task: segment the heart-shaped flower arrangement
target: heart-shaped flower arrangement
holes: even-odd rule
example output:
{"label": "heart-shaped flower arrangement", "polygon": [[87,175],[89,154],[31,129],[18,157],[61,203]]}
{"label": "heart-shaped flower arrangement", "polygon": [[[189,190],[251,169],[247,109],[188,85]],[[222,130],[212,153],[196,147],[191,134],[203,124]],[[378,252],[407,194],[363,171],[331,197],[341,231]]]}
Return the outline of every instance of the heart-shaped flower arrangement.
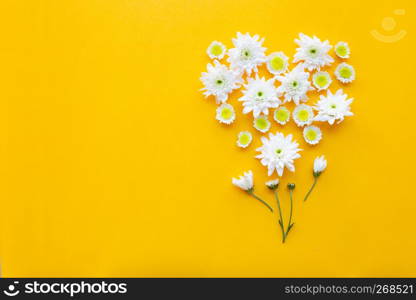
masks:
{"label": "heart-shaped flower arrangement", "polygon": [[[353,100],[340,89],[333,93],[328,89],[332,82],[331,74],[322,70],[334,63],[334,59],[328,53],[332,47],[327,40],[322,42],[317,36],[311,37],[301,33],[295,42],[298,46],[293,61],[296,65],[289,71],[289,58],[282,52],[274,52],[266,56],[266,50],[263,46],[264,39],[254,35],[237,33],[237,38],[231,39],[235,48],[227,49],[221,42],[215,41],[210,44],[206,52],[213,62],[207,64],[207,71],[202,73],[201,80],[204,86],[202,90],[205,97],[214,96],[218,105],[215,118],[222,124],[232,124],[236,117],[234,107],[227,102],[229,94],[243,86],[243,96],[238,100],[243,102],[243,114],[253,114],[253,127],[262,133],[268,132],[271,126],[268,115],[272,114],[274,120],[283,126],[292,118],[298,127],[303,127],[303,138],[309,145],[316,145],[322,140],[322,131],[313,122],[327,122],[331,125],[342,122],[346,116],[353,116],[350,107]],[[267,168],[269,177],[276,172],[280,178],[286,169],[295,172],[294,160],[300,158],[299,145],[290,134],[286,136],[278,132],[261,138],[262,146],[256,150],[260,152],[256,157]],[[289,222],[285,225],[277,191],[279,178],[266,182],[266,186],[274,192],[279,214],[279,224],[282,234],[283,244],[294,224],[292,220],[294,183],[288,184],[290,199]],[[253,174],[251,170],[238,178],[233,178],[232,183],[245,191],[263,204],[273,213],[273,209],[269,204],[254,193]],[[355,80],[355,69],[350,65],[342,61],[335,69],[335,78],[343,84],[347,84]],[[314,182],[303,200],[307,200],[322,172],[326,169],[327,163],[323,155],[315,159],[313,169]],[[347,42],[338,42],[334,47],[335,55],[340,59],[347,59],[351,55]],[[254,138],[248,130],[238,133],[237,146],[244,148],[248,147]],[[307,105],[308,93],[314,89],[321,95],[314,106]],[[268,79],[258,76],[258,68],[265,63],[272,78]],[[283,104],[293,101],[296,106],[291,113]],[[228,65],[219,62],[226,56]]]}

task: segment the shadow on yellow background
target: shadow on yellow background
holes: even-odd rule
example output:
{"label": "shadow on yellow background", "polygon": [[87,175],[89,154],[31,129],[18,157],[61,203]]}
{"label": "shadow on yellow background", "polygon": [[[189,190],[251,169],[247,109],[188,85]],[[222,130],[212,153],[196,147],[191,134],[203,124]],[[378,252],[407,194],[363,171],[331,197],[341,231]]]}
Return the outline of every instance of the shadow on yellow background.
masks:
{"label": "shadow on yellow background", "polygon": [[[414,77],[415,36],[414,1],[343,1],[193,0],[45,1],[1,1],[0,139],[1,263],[4,276],[294,276],[416,276],[415,208],[414,173],[415,122]],[[237,31],[255,33],[264,37],[268,53],[281,50],[293,57],[296,46],[293,41],[299,32],[327,39],[333,44],[340,40],[348,41],[353,52],[349,61],[357,70],[357,80],[344,90],[355,99],[352,108],[355,116],[332,128],[323,126],[324,139],[316,148],[305,145],[299,129],[291,123],[283,128],[274,123],[272,129],[294,134],[304,150],[295,164],[296,173],[285,172],[281,183],[295,182],[294,227],[285,245],[281,245],[277,217],[231,184],[231,177],[253,169],[258,193],[275,206],[271,193],[265,189],[266,169],[253,157],[260,142],[258,133],[254,134],[254,143],[245,151],[235,147],[236,134],[242,130],[251,129],[252,117],[238,113],[236,122],[230,127],[221,126],[215,119],[215,101],[202,97],[199,77],[209,60],[204,51],[212,40],[220,40],[229,47]],[[329,165],[307,204],[300,200],[312,182],[312,161],[320,153],[327,157]],[[407,35],[392,44],[377,40],[370,32],[375,29],[387,36],[406,29]],[[230,101],[241,113],[240,91],[232,95]],[[287,212],[289,194],[282,188],[280,195]],[[384,17],[394,17],[395,24],[382,23]],[[394,9],[405,9],[406,15],[394,15]],[[341,85],[334,83],[330,89],[334,91]],[[309,104],[318,98],[313,92]]]}

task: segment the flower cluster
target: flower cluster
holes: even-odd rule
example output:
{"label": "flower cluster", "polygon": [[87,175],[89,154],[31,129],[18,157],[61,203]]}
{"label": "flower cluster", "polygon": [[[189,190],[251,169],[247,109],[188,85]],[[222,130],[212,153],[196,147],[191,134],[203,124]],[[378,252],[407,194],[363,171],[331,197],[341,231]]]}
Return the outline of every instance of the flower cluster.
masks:
{"label": "flower cluster", "polygon": [[[222,43],[214,40],[207,49],[207,54],[213,61],[207,64],[207,71],[202,73],[201,80],[204,86],[202,90],[206,97],[213,96],[220,106],[217,110],[216,119],[221,123],[229,125],[235,122],[236,116],[233,106],[227,102],[232,93],[241,88],[242,95],[238,100],[242,102],[242,113],[253,115],[253,127],[261,133],[267,133],[270,129],[272,124],[269,120],[269,114],[272,110],[273,119],[279,124],[283,126],[289,122],[291,117],[296,125],[303,128],[304,141],[310,145],[317,145],[322,139],[323,135],[321,130],[314,122],[327,122],[331,125],[342,122],[345,117],[353,115],[350,106],[353,100],[340,89],[335,92],[331,92],[330,88],[333,82],[331,75],[327,70],[336,60],[329,54],[332,48],[337,59],[342,60],[348,59],[351,53],[348,43],[341,41],[332,46],[327,39],[323,41],[315,36],[308,36],[302,33],[295,40],[297,46],[291,67],[289,57],[279,50],[266,55],[266,49],[263,45],[265,39],[255,35],[237,33],[237,37],[232,39],[233,46],[229,49]],[[333,75],[341,84],[347,84],[355,80],[355,69],[343,60],[335,68]],[[305,103],[310,99],[312,90],[319,94],[319,100],[314,104],[309,105]],[[264,76],[258,75],[263,64],[268,75]],[[294,103],[295,107],[290,111],[287,106],[282,106],[287,103]],[[240,147],[246,148],[248,144],[236,143]]]}
{"label": "flower cluster", "polygon": [[[315,122],[327,122],[330,126],[342,122],[345,117],[352,116],[351,107],[353,100],[340,87],[335,91],[330,91],[335,79],[338,85],[347,85],[356,79],[355,68],[344,61],[350,58],[351,53],[348,43],[341,41],[332,46],[328,40],[322,40],[315,36],[309,36],[301,33],[294,41],[297,46],[296,51],[292,60],[282,51],[266,53],[267,49],[263,45],[264,39],[257,35],[237,33],[236,37],[232,39],[232,47],[228,49],[224,44],[214,40],[205,51],[212,61],[207,64],[207,69],[201,76],[203,94],[207,97],[213,96],[217,102],[216,118],[221,124],[232,125],[237,120],[237,111],[231,103],[230,95],[241,88],[240,100],[243,115],[248,115],[259,135],[269,134],[260,138],[262,145],[255,150],[259,152],[255,157],[268,169],[268,177],[277,174],[280,178],[284,173],[284,169],[295,172],[295,160],[301,158],[299,144],[291,134],[285,135],[280,132],[271,133],[272,123],[269,119],[269,113],[280,128],[292,121],[301,129],[304,142],[312,146],[319,144],[323,138],[322,130]],[[268,207],[272,211],[272,207],[254,193],[253,174],[250,170],[239,178],[233,178],[233,184],[241,188]],[[291,205],[289,223],[285,227],[277,191],[279,179],[267,181],[266,186],[275,192],[280,216],[279,222],[284,242],[293,225],[292,220],[292,203]],[[237,134],[236,146],[246,149],[253,143],[254,137],[249,129],[245,129]],[[323,156],[317,158],[314,163],[314,182],[304,200],[308,198],[320,175],[326,167],[326,161]],[[288,184],[291,202],[295,185]],[[331,75],[330,68],[335,63],[334,67]]]}

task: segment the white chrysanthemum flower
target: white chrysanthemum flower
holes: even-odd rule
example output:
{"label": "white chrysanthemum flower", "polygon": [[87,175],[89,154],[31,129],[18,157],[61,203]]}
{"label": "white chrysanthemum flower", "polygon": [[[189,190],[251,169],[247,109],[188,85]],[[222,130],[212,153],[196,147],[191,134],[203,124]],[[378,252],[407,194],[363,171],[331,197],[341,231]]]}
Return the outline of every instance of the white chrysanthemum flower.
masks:
{"label": "white chrysanthemum flower", "polygon": [[338,65],[335,71],[336,78],[343,83],[348,83],[352,82],[355,78],[355,72],[354,68],[350,65],[346,63],[342,63]]}
{"label": "white chrysanthemum flower", "polygon": [[264,38],[260,39],[258,35],[251,36],[249,33],[245,34],[238,32],[237,37],[232,39],[235,48],[229,49],[228,54],[229,56],[227,60],[230,64],[232,69],[237,70],[241,72],[247,72],[248,75],[250,75],[252,71],[257,72],[258,70],[258,66],[265,62],[266,58],[265,54],[266,48],[262,47],[263,42]]}
{"label": "white chrysanthemum flower", "polygon": [[282,106],[280,107],[274,111],[274,120],[278,123],[282,125],[285,125],[290,119],[290,112],[286,107]]}
{"label": "white chrysanthemum flower", "polygon": [[247,147],[251,144],[252,140],[252,135],[250,132],[246,131],[243,131],[238,134],[237,142],[237,146],[242,148],[246,148]]}
{"label": "white chrysanthemum flower", "polygon": [[267,67],[270,73],[275,74],[273,75],[278,75],[287,71],[288,67],[288,57],[282,52],[274,52],[267,57]]}
{"label": "white chrysanthemum flower", "polygon": [[216,103],[223,103],[227,101],[229,93],[238,88],[239,88],[242,83],[241,75],[234,71],[229,69],[228,67],[215,60],[213,64],[207,64],[207,72],[203,72],[200,79],[204,86],[205,87],[200,90],[204,91],[205,98],[211,95],[216,96]]}
{"label": "white chrysanthemum flower", "polygon": [[308,105],[302,104],[300,104],[294,109],[293,114],[293,118],[296,124],[301,127],[305,125],[310,125],[314,119],[314,115],[312,107]]}
{"label": "white chrysanthemum flower", "polygon": [[254,186],[253,181],[253,174],[251,170],[247,172],[244,172],[244,175],[243,175],[238,178],[232,178],[232,183],[236,186],[246,191],[248,191],[252,190]]}
{"label": "white chrysanthemum flower", "polygon": [[209,46],[207,49],[207,53],[210,58],[213,59],[221,59],[225,56],[226,50],[226,49],[225,45],[220,42],[216,41],[213,41]]}
{"label": "white chrysanthemum flower", "polygon": [[279,179],[273,179],[275,180],[270,180],[265,183],[265,184],[269,189],[274,190],[278,187],[279,183]]}
{"label": "white chrysanthemum flower", "polygon": [[270,121],[268,120],[267,116],[260,116],[253,120],[253,127],[259,131],[263,133],[267,132],[270,129],[271,125]]}
{"label": "white chrysanthemum flower", "polygon": [[303,131],[303,135],[305,140],[308,144],[315,145],[319,143],[319,142],[322,138],[322,133],[319,127],[313,126],[306,126]]}
{"label": "white chrysanthemum flower", "polygon": [[334,48],[336,55],[341,58],[345,59],[350,57],[350,49],[348,43],[341,41],[337,43]]}
{"label": "white chrysanthemum flower", "polygon": [[235,119],[236,116],[235,113],[233,106],[229,104],[225,103],[224,103],[217,108],[216,113],[216,119],[221,123],[227,124],[231,124]]}
{"label": "white chrysanthemum flower", "polygon": [[323,156],[316,157],[314,161],[314,167],[313,165],[314,173],[314,174],[318,174],[318,175],[323,172],[326,168],[327,166],[327,162],[324,156],[322,155]]}
{"label": "white chrysanthemum flower", "polygon": [[353,101],[353,98],[347,99],[348,95],[344,94],[342,89],[340,89],[333,95],[329,89],[326,96],[322,95],[321,94],[320,99],[314,107],[318,112],[317,116],[313,120],[318,121],[328,122],[331,126],[337,119],[339,124],[346,116],[352,116],[353,114],[350,110],[350,105]]}
{"label": "white chrysanthemum flower", "polygon": [[302,33],[299,34],[299,39],[295,39],[295,43],[299,45],[299,48],[296,49],[296,53],[294,56],[294,62],[296,63],[300,61],[303,61],[305,67],[310,71],[315,69],[320,70],[320,68],[331,64],[335,60],[327,53],[332,47],[327,40],[323,42],[315,36],[314,37],[310,37]]}
{"label": "white chrysanthemum flower", "polygon": [[290,134],[285,137],[282,133],[278,133],[274,134],[270,133],[269,138],[263,137],[261,139],[263,145],[256,150],[261,153],[255,157],[260,159],[262,165],[267,166],[268,170],[268,175],[271,176],[275,170],[279,176],[282,176],[285,167],[294,173],[295,169],[294,164],[294,160],[300,157],[298,153],[301,149],[298,148],[298,144],[296,141],[292,141],[292,135]]}
{"label": "white chrysanthemum flower", "polygon": [[319,91],[324,90],[328,88],[332,82],[332,80],[329,73],[324,71],[319,71],[314,74],[312,80],[313,84],[317,89]]}
{"label": "white chrysanthemum flower", "polygon": [[246,114],[252,111],[255,118],[262,114],[268,115],[269,108],[274,108],[278,107],[281,102],[278,98],[276,86],[275,88],[274,83],[274,79],[267,80],[263,78],[259,78],[257,74],[255,79],[251,78],[248,78],[248,83],[244,85],[245,89],[243,92],[244,95],[238,100],[243,102],[243,113]]}
{"label": "white chrysanthemum flower", "polygon": [[301,101],[306,101],[308,97],[307,96],[308,91],[313,89],[308,79],[309,77],[309,73],[304,71],[303,67],[300,63],[300,65],[296,66],[293,70],[283,76],[276,76],[276,79],[280,81],[281,85],[277,89],[278,95],[284,94],[284,102],[294,101],[297,106]]}

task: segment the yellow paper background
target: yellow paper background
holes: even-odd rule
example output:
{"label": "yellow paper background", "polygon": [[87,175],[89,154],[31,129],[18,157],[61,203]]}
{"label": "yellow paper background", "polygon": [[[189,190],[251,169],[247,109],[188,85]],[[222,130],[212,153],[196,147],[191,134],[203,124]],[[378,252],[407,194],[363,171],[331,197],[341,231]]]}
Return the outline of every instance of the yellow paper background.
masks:
{"label": "yellow paper background", "polygon": [[[196,0],[134,0],[12,1],[0,2],[0,104],[0,141],[1,263],[3,276],[351,276],[416,276],[415,203],[415,70],[415,1],[384,1]],[[258,193],[275,206],[272,195],[263,187],[267,170],[253,157],[260,137],[251,126],[252,116],[241,115],[240,93],[234,93],[229,101],[239,111],[236,122],[228,128],[215,121],[215,102],[201,95],[199,77],[209,60],[204,51],[212,40],[222,41],[229,47],[237,31],[255,33],[264,37],[268,53],[281,50],[292,57],[296,46],[293,41],[298,33],[314,34],[335,44],[339,39],[349,42],[353,56],[347,61],[356,67],[357,80],[344,90],[355,99],[351,109],[356,114],[335,127],[322,126],[324,138],[317,147],[307,146],[301,138],[301,131],[292,123],[283,128],[274,123],[272,129],[294,134],[304,150],[295,164],[297,173],[284,172],[280,193],[286,213],[288,208],[287,182],[296,182],[294,217],[295,225],[285,245],[281,244],[276,218],[255,200],[231,185],[231,178],[249,169],[253,170]],[[302,204],[301,199],[312,182],[311,168],[314,156],[326,154],[329,165],[308,202]],[[234,146],[237,132],[248,129],[254,133],[254,142],[246,151]],[[369,33],[373,28],[388,36],[404,29],[408,35],[394,43],[381,43]],[[382,19],[391,16],[397,21],[396,27],[389,32],[382,28]],[[394,9],[405,9],[405,15],[394,15]],[[314,103],[318,97],[312,92],[309,103]],[[341,85],[335,82],[330,88],[333,92]]]}

